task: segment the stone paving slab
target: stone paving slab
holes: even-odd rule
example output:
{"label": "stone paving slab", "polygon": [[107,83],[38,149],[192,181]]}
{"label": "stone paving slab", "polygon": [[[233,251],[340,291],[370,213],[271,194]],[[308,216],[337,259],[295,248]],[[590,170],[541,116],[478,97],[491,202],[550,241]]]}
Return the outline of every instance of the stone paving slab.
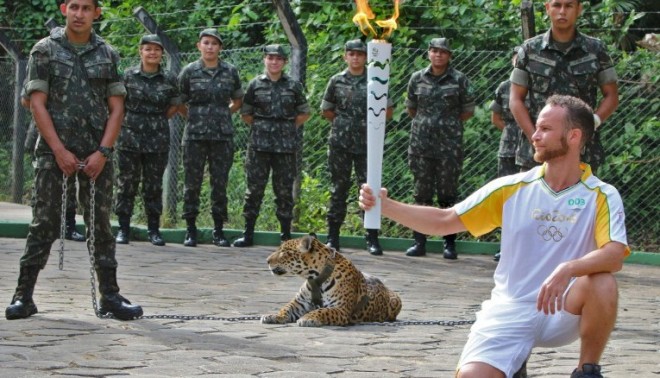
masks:
{"label": "stone paving slab", "polygon": [[[64,271],[57,270],[57,251],[53,251],[47,267],[41,272],[34,296],[40,312],[29,319],[10,321],[0,319],[0,377],[113,377],[124,376],[147,377],[327,377],[452,377],[470,326],[418,325],[303,328],[293,325],[263,325],[256,321],[147,319],[125,322],[95,318],[92,310],[88,257],[84,243],[66,242]],[[225,318],[255,316],[274,312],[294,296],[302,282],[295,277],[275,277],[269,273],[265,260],[274,247],[256,247],[244,249],[220,248],[210,245],[189,248],[173,244],[158,248],[142,241],[118,246],[119,282],[123,295],[144,307],[145,315],[168,314],[215,316]],[[342,252],[362,270],[378,276],[402,297],[403,309],[399,317],[400,321],[443,321],[472,320],[480,302],[489,296],[495,264],[489,255],[461,255],[457,261],[446,261],[439,255],[411,259],[400,252],[385,251],[385,256],[374,257],[361,250],[348,249]],[[660,267],[626,264],[618,275],[621,297],[617,326],[602,362],[606,377],[660,377]],[[528,364],[529,377],[568,377],[576,364],[578,343],[566,347],[535,350]],[[8,305],[15,286],[24,239],[0,239],[0,292]]]}

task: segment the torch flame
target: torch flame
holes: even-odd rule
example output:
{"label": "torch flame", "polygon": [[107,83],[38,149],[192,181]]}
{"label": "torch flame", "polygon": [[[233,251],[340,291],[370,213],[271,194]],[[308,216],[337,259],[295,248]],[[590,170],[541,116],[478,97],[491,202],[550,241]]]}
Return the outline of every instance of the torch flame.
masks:
{"label": "torch flame", "polygon": [[[367,36],[371,36],[379,39],[378,34],[369,21],[376,17],[368,4],[368,0],[355,0],[357,8],[356,13],[352,20],[360,29],[363,34]],[[396,22],[399,16],[399,4],[400,0],[394,0],[394,13],[391,18],[381,21],[376,19],[376,24],[384,30],[380,35],[380,39],[387,39],[398,26]]]}

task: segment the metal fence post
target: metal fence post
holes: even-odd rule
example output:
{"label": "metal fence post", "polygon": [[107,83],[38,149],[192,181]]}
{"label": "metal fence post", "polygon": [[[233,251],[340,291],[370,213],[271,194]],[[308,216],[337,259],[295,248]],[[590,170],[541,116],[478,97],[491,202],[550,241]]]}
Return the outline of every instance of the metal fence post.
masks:
{"label": "metal fence post", "polygon": [[520,4],[521,12],[521,19],[523,40],[526,40],[536,35],[535,26],[534,7],[532,1],[526,0]]}
{"label": "metal fence post", "polygon": [[24,180],[24,143],[26,135],[27,127],[26,121],[27,117],[27,111],[20,105],[21,90],[26,73],[27,59],[20,49],[4,32],[0,31],[0,44],[9,54],[15,62],[15,69],[13,127],[12,167],[12,202],[17,203],[22,203]]}
{"label": "metal fence post", "polygon": [[[176,214],[178,191],[178,169],[181,152],[180,146],[181,132],[177,126],[175,118],[180,116],[177,115],[169,120],[170,130],[170,145],[168,163],[164,176],[164,183],[163,194],[165,198],[164,207],[165,223],[176,224]],[[178,74],[181,69],[180,50],[158,26],[156,22],[146,10],[141,6],[136,8],[133,12],[134,17],[151,33],[159,36],[163,44],[168,57],[170,71]]]}
{"label": "metal fence post", "polygon": [[[308,46],[307,41],[288,0],[272,0],[283,28],[291,46],[290,75],[293,79],[300,81],[305,86],[306,80],[307,58]],[[299,198],[301,189],[301,180],[303,149],[304,124],[298,128],[297,140],[298,144],[296,155],[296,177],[293,188],[293,196],[295,201]],[[294,225],[299,217],[299,210],[296,206],[294,214]]]}

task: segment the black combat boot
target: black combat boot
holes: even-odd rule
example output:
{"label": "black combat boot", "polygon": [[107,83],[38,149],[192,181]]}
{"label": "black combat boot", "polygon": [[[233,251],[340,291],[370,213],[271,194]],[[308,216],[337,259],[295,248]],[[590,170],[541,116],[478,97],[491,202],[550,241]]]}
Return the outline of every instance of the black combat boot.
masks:
{"label": "black combat boot", "polygon": [[378,240],[378,229],[367,229],[366,244],[368,252],[372,255],[378,256],[384,254]]}
{"label": "black combat boot", "polygon": [[246,220],[246,227],[243,233],[243,237],[235,240],[232,245],[234,247],[248,247],[254,245],[253,236],[254,238],[254,231],[256,220]]}
{"label": "black combat boot", "polygon": [[197,247],[197,235],[196,218],[187,218],[186,220],[187,226],[187,230],[183,244],[184,246],[191,247]]}
{"label": "black combat boot", "polygon": [[213,215],[214,223],[214,229],[212,233],[212,243],[217,246],[222,247],[230,247],[230,242],[226,238],[223,231],[223,218],[219,216]]}
{"label": "black combat boot", "polygon": [[328,237],[326,243],[327,246],[337,251],[340,251],[340,239],[339,237],[340,233],[340,229],[341,223],[333,222],[328,222]]}
{"label": "black combat boot", "polygon": [[584,363],[581,370],[575,369],[571,375],[571,378],[603,378],[603,375],[601,373],[601,366],[597,364]]}
{"label": "black combat boot", "polygon": [[426,249],[425,247],[427,238],[426,235],[413,231],[413,235],[415,242],[411,247],[407,249],[406,254],[408,256],[417,257],[426,255]]}
{"label": "black combat boot", "polygon": [[100,267],[96,269],[98,279],[99,291],[101,295],[99,307],[99,312],[103,315],[111,314],[116,318],[120,320],[131,320],[139,317],[143,315],[143,309],[138,305],[132,305],[131,302],[119,294],[119,288],[116,279],[116,268],[104,267]]}
{"label": "black combat boot", "polygon": [[26,318],[38,312],[37,308],[32,297],[34,289],[40,269],[39,266],[31,265],[31,266],[20,267],[20,272],[18,280],[18,284],[10,305],[6,309],[5,314],[7,320],[21,319]]}
{"label": "black combat boot", "polygon": [[118,221],[119,225],[118,233],[116,237],[116,244],[128,244],[130,237],[130,216],[124,215],[119,215]]}
{"label": "black combat boot", "polygon": [[80,242],[87,240],[85,236],[77,232],[76,227],[75,211],[67,210],[65,214],[65,239]]}
{"label": "black combat boot", "polygon": [[455,245],[456,235],[457,234],[449,234],[451,235],[446,235],[442,238],[444,238],[444,247],[443,258],[452,260],[456,260],[457,258],[457,254]]}
{"label": "black combat boot", "polygon": [[148,236],[149,240],[153,245],[158,246],[164,246],[165,243],[159,230],[160,219],[160,215],[148,215]]}
{"label": "black combat boot", "polygon": [[280,220],[281,231],[280,235],[280,239],[282,242],[285,241],[292,239],[291,230],[291,220],[289,219],[283,219],[285,220]]}

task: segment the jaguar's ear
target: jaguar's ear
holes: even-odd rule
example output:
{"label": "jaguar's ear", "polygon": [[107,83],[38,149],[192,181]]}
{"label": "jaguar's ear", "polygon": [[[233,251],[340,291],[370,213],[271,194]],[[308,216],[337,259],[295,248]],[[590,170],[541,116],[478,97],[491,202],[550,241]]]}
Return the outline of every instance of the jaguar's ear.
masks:
{"label": "jaguar's ear", "polygon": [[315,236],[308,235],[304,236],[300,239],[299,247],[299,251],[303,253],[310,252],[312,249],[313,243],[315,239]]}

